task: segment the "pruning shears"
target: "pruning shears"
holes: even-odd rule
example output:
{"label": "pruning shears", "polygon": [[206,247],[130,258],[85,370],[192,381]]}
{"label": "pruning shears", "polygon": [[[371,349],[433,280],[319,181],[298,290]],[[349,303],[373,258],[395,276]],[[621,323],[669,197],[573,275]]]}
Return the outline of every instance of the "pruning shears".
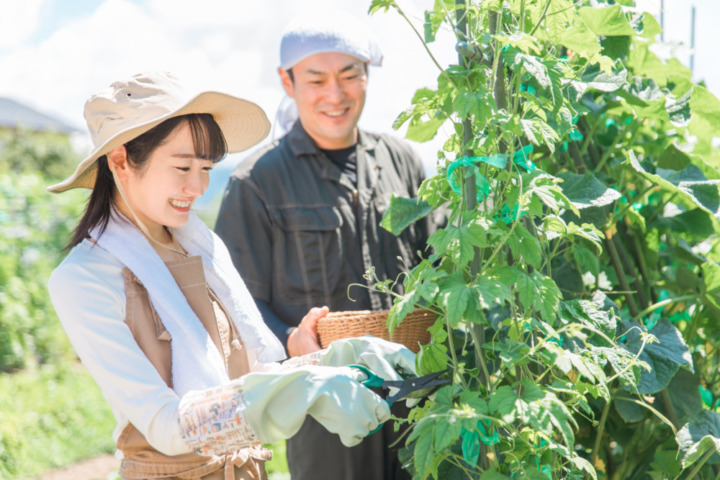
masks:
{"label": "pruning shears", "polygon": [[[355,368],[361,370],[368,378],[360,383],[368,388],[373,389],[390,404],[394,403],[409,396],[416,398],[427,396],[433,388],[443,385],[451,383],[450,379],[438,378],[449,371],[447,370],[441,371],[422,376],[404,380],[386,380],[378,376],[365,366],[359,365],[350,365],[351,368]],[[399,389],[395,394],[389,396],[389,388],[391,387]]]}

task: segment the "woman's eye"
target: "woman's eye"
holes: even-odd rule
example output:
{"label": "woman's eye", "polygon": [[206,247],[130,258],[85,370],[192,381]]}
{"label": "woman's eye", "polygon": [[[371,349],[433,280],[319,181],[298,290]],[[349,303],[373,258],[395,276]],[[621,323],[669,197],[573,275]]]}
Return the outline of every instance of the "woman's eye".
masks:
{"label": "woman's eye", "polygon": [[190,168],[188,167],[175,167],[176,169],[181,171],[184,172],[189,172],[190,170]]}
{"label": "woman's eye", "polygon": [[209,166],[207,167],[203,167],[203,170],[207,172],[210,172],[213,168],[213,166]]}

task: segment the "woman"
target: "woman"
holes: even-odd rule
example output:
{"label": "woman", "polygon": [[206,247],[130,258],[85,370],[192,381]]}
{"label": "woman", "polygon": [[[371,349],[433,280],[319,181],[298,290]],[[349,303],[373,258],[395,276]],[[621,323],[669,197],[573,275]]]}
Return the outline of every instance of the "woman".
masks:
{"label": "woman", "polygon": [[49,290],[54,307],[77,354],[100,387],[117,420],[115,434],[123,479],[166,478],[176,479],[265,478],[263,464],[272,454],[259,446],[294,435],[308,413],[352,446],[390,416],[386,402],[356,381],[356,370],[337,366],[361,362],[385,377],[399,378],[398,369],[413,373],[413,356],[407,349],[381,340],[359,339],[337,342],[328,350],[280,364],[274,363],[286,357],[282,347],[263,322],[223,243],[190,211],[193,203],[207,188],[209,169],[227,153],[243,150],[261,141],[270,129],[264,112],[251,102],[216,92],[188,93],[169,73],[146,73],[126,79],[91,97],[85,105],[85,115],[95,148],[68,179],[48,189],[57,193],[76,187],[92,188],[88,206],[69,244],[70,253],[50,277]]}

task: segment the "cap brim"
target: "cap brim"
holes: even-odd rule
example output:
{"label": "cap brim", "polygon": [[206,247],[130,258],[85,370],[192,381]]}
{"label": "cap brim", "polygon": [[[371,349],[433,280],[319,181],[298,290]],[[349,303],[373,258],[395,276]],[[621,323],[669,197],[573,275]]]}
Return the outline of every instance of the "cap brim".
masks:
{"label": "cap brim", "polygon": [[70,189],[80,187],[93,188],[97,171],[97,159],[117,147],[123,145],[170,118],[195,113],[210,113],[222,131],[228,146],[228,152],[233,153],[243,151],[257,144],[265,138],[269,132],[271,125],[264,111],[257,104],[241,98],[219,92],[210,91],[201,93],[191,99],[183,106],[151,121],[120,132],[93,150],[90,155],[80,162],[72,175],[61,182],[46,188],[49,192],[60,193]]}

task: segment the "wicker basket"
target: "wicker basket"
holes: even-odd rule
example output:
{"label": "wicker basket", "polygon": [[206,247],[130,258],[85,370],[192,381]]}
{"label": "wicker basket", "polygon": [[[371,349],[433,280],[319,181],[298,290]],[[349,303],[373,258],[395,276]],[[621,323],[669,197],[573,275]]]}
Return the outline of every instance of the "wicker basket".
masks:
{"label": "wicker basket", "polygon": [[407,315],[400,325],[394,329],[392,339],[386,326],[389,310],[377,311],[359,311],[331,312],[325,317],[318,320],[318,334],[322,348],[327,348],[332,341],[339,339],[371,335],[405,345],[409,349],[416,353],[420,350],[419,344],[426,344],[430,342],[431,336],[427,329],[434,323],[435,317],[431,312],[421,309],[417,309]]}

